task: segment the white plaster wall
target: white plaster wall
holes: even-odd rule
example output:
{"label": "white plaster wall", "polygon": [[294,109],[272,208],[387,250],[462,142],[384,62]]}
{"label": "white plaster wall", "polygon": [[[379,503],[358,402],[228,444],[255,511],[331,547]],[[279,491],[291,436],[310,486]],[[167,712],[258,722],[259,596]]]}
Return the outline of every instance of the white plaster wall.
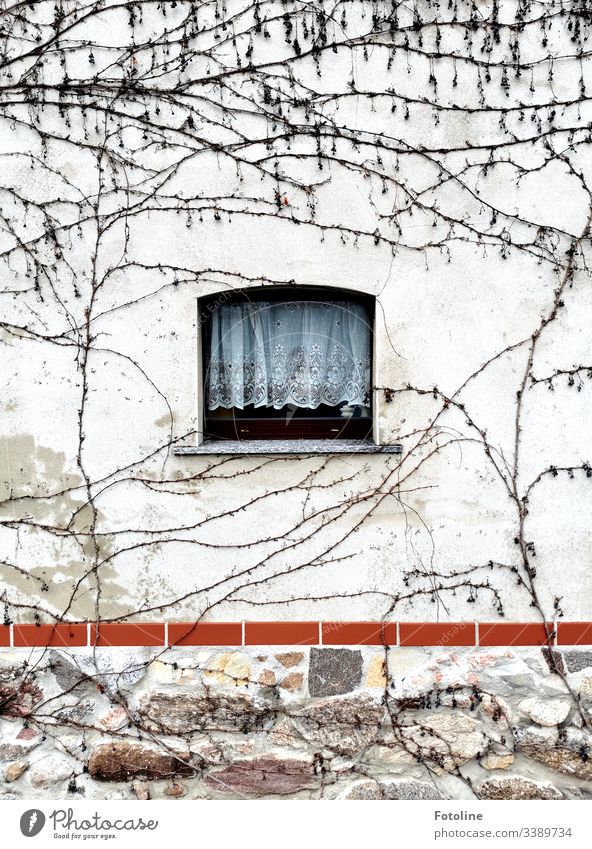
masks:
{"label": "white plaster wall", "polygon": [[[0,462],[2,491],[0,549],[7,597],[17,604],[41,603],[43,610],[76,618],[101,617],[244,619],[379,619],[406,590],[403,573],[412,568],[445,575],[491,562],[518,564],[516,509],[460,410],[447,410],[429,447],[416,448],[418,432],[428,427],[441,404],[430,395],[396,394],[391,404],[376,393],[380,442],[402,442],[403,456],[287,457],[264,463],[260,457],[221,459],[173,455],[169,443],[191,444],[199,427],[197,299],[248,278],[353,289],[376,296],[376,384],[383,387],[437,389],[449,397],[501,349],[528,338],[551,308],[560,277],[548,263],[515,248],[503,259],[498,246],[453,239],[445,249],[415,250],[445,233],[427,214],[402,217],[401,246],[291,222],[307,210],[304,192],[295,192],[280,213],[257,218],[247,213],[271,208],[245,197],[274,197],[254,169],[241,165],[242,182],[228,159],[206,150],[189,159],[168,181],[151,207],[166,206],[163,195],[228,196],[219,222],[208,209],[201,216],[154,208],[129,219],[125,257],[123,221],[102,236],[97,253],[98,276],[110,271],[92,303],[93,342],[89,353],[82,458],[94,495],[100,566],[84,578],[69,604],[75,582],[90,568],[90,516],[80,468],[78,416],[83,380],[72,320],[82,326],[89,303],[95,231],[92,221],[84,222],[66,252],[73,273],[58,276],[60,305],[47,287],[33,292],[18,253],[2,266],[0,311],[5,323],[60,337],[52,343],[3,335]],[[584,231],[588,198],[560,160],[545,166],[540,143],[510,149],[508,159],[541,167],[516,186],[512,162],[466,179],[474,194],[450,184],[432,190],[437,170],[421,153],[387,156],[382,167],[451,215],[477,225],[486,219],[477,199],[558,229],[557,257]],[[567,619],[590,619],[592,612],[591,532],[592,482],[582,473],[545,479],[532,495],[526,533],[536,543],[539,597],[549,617],[557,595]],[[553,393],[542,383],[527,389],[522,423],[519,486],[523,489],[548,466],[578,466],[590,459],[590,382],[585,379],[578,393],[560,378]],[[341,125],[404,140],[405,145],[454,148],[500,141],[499,113],[476,113],[468,124],[459,112],[443,112],[435,128],[430,108],[417,105],[408,121],[385,100],[353,97],[326,105]],[[32,198],[76,198],[97,192],[99,174],[92,155],[68,143],[49,143],[53,175],[13,152],[43,154],[37,133],[1,118],[2,181]],[[315,190],[318,223],[374,232],[377,212],[389,215],[402,199],[397,188],[381,194],[381,180],[325,163],[323,172],[295,157],[282,164],[286,172],[324,183]],[[501,462],[513,463],[516,395],[528,360],[525,346],[496,360],[456,396],[484,432]],[[557,319],[542,332],[532,369],[537,378],[592,361],[589,329],[592,306],[588,275],[577,271]],[[467,588],[433,598],[434,577],[413,583],[425,593],[393,608],[397,618],[496,619],[499,613],[491,591],[483,588],[469,603]],[[356,53],[357,87],[428,95],[425,61],[416,56],[409,73],[401,56],[388,73],[383,48],[376,47],[367,63]],[[531,600],[506,569],[484,569],[472,575],[478,584],[486,578],[501,596],[506,617],[516,620],[537,619]],[[320,79],[311,60],[297,64],[299,80],[319,89],[346,91],[352,56],[342,51],[324,55]],[[526,79],[512,87],[511,104],[576,97],[578,81],[558,63],[553,88],[538,70],[534,95]],[[386,480],[384,496],[349,506],[342,518],[321,528],[319,518],[299,524],[316,510],[366,493]],[[439,82],[442,102],[478,103],[470,66],[454,90],[445,70]],[[99,29],[83,33],[98,42],[126,43],[130,33],[116,15],[105,13]],[[258,45],[257,61],[284,61],[287,48],[280,36]],[[586,126],[589,105],[560,112],[556,126]],[[451,171],[466,161],[486,162],[487,152],[437,154]],[[174,147],[136,152],[137,161],[177,161],[180,152]],[[342,140],[336,154],[370,163],[372,149],[356,153]],[[572,160],[589,173],[589,151],[579,146]],[[44,120],[56,131],[62,126],[59,114],[48,107]],[[123,195],[106,195],[101,212],[118,207]],[[312,140],[299,138],[291,152],[315,151]],[[552,35],[557,51],[570,40],[559,26]],[[449,443],[410,473],[433,444]],[[530,230],[516,222],[511,239],[529,239]],[[70,222],[73,208],[56,204],[57,217]],[[502,92],[491,89],[489,105],[508,103]],[[242,129],[255,135],[263,126],[247,117]],[[394,240],[397,232],[382,218],[380,234]],[[28,622],[30,607],[15,608],[10,615]],[[22,572],[42,577],[50,585],[47,593]],[[255,160],[265,147],[253,144],[244,155]],[[130,152],[138,138],[130,130],[124,139]],[[11,235],[3,233],[0,249],[12,248]],[[42,227],[32,212],[29,233]],[[26,109],[14,105],[11,112],[24,119]],[[310,539],[291,545],[317,525]],[[232,133],[218,128],[220,142]],[[204,134],[216,132],[204,119]],[[347,534],[367,514],[358,531]]]}

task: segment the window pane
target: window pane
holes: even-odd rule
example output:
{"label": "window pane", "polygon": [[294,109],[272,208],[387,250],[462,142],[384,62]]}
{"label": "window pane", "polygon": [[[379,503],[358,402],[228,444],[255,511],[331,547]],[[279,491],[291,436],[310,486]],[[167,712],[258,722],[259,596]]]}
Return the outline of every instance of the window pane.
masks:
{"label": "window pane", "polygon": [[370,407],[371,325],[367,309],[362,304],[345,301],[328,302],[312,301],[264,301],[221,304],[212,312],[206,381],[208,409],[253,407],[280,409],[289,405],[299,408],[316,409],[321,405],[332,407],[342,406],[346,417],[351,406],[353,415],[360,415],[360,408]]}

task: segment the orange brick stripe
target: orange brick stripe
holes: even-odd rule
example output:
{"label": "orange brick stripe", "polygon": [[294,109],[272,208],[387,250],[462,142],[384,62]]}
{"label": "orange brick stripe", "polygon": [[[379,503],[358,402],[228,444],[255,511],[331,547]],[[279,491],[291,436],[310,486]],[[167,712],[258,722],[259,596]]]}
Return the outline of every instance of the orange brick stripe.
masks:
{"label": "orange brick stripe", "polygon": [[476,629],[474,623],[460,622],[462,623],[399,623],[399,629],[401,646],[476,646]]}
{"label": "orange brick stripe", "polygon": [[459,622],[328,622],[311,621],[305,622],[284,621],[280,622],[177,622],[173,623],[137,622],[64,623],[39,625],[29,624],[0,625],[0,647],[36,648],[55,647],[135,647],[204,646],[324,646],[381,645],[397,647],[414,646],[449,648],[462,647],[529,646],[592,646],[592,622],[522,623],[501,622],[491,623]]}
{"label": "orange brick stripe", "polygon": [[397,623],[363,622],[322,622],[322,645],[397,645]]}
{"label": "orange brick stripe", "polygon": [[479,646],[511,645],[538,646],[548,644],[548,634],[553,636],[550,642],[554,643],[555,630],[552,623],[547,623],[546,627],[541,623],[480,623],[479,628]]}

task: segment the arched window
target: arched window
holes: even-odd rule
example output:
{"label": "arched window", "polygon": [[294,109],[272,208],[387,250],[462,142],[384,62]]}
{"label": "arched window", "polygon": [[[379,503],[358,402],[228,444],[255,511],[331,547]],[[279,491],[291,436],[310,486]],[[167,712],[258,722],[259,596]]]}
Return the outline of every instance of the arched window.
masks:
{"label": "arched window", "polygon": [[217,295],[201,302],[201,311],[204,408],[204,435],[206,439],[368,439],[372,431],[372,344],[374,313],[373,300],[341,289],[269,288]]}

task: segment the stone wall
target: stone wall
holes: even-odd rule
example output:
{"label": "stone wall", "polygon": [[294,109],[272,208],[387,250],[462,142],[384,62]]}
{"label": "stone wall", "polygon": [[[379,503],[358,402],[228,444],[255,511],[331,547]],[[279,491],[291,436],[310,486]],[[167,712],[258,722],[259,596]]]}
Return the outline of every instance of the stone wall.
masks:
{"label": "stone wall", "polygon": [[6,649],[0,657],[0,798],[87,798],[106,799],[193,798],[464,799],[576,799],[592,797],[592,734],[585,728],[592,712],[592,651],[572,648],[553,651],[562,676],[550,672],[548,650],[536,648],[262,648],[234,650],[210,648],[62,650]]}

